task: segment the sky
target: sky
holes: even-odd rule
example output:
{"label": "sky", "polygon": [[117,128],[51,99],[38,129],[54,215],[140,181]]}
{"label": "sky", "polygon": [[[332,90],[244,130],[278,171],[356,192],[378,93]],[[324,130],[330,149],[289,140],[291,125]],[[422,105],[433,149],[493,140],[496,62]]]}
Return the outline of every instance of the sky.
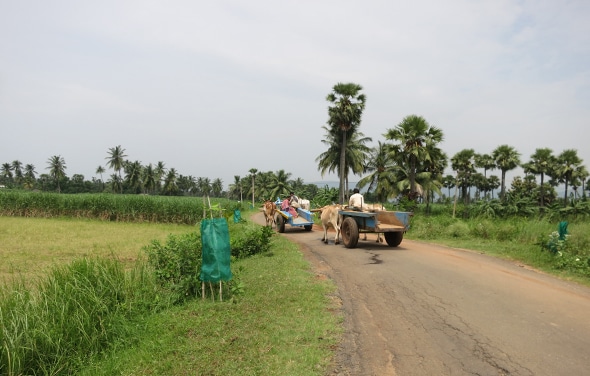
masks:
{"label": "sky", "polygon": [[367,100],[359,130],[372,139],[372,147],[409,115],[416,114],[443,131],[444,140],[439,146],[450,158],[464,148],[490,154],[498,145],[510,145],[520,153],[522,162],[528,162],[537,148],[551,148],[556,155],[567,149],[576,149],[588,168],[590,161],[590,0],[530,0],[301,1],[151,1],[0,0],[0,163],[33,164],[38,174],[48,173],[48,158],[58,155],[65,159],[67,175],[82,174],[90,181],[99,165],[107,169],[105,180],[112,173],[107,164],[109,149],[120,145],[130,161],[155,164],[161,161],[181,175],[222,180],[225,188],[253,168],[261,172],[282,170],[307,183],[339,180],[335,174],[320,174],[316,158],[327,149],[324,142],[329,93],[338,82],[360,84]]}

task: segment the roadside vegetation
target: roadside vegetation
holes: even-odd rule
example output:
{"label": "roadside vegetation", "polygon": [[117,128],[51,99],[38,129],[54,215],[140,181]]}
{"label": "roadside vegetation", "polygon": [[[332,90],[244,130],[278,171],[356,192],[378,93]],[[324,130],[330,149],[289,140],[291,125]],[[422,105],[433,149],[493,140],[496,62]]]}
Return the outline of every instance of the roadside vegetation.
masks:
{"label": "roadside vegetation", "polygon": [[[57,219],[0,217],[1,223],[12,229],[10,234],[3,233],[1,237],[20,237],[20,243],[32,251],[26,261],[33,270],[37,256],[50,257],[55,251],[67,256],[47,269],[25,274],[15,273],[5,279],[0,290],[0,375],[62,375],[163,374],[174,375],[197,374],[259,374],[322,375],[328,365],[339,336],[339,316],[329,309],[337,308],[332,301],[333,285],[328,281],[317,281],[296,246],[275,235],[273,231],[245,220],[230,222],[233,279],[223,283],[223,302],[216,289],[207,289],[202,297],[198,278],[201,258],[198,226],[177,225],[178,231],[162,239],[162,232],[171,229],[166,225],[119,223],[83,219]],[[87,250],[64,236],[47,249],[35,239],[27,236],[28,231],[48,234],[57,226],[63,228],[78,228],[79,222],[95,225],[101,230],[86,234],[97,247],[119,235],[119,228],[123,226],[129,231],[142,227],[145,240],[140,247],[120,255],[115,248],[110,256],[87,257]],[[17,268],[19,261],[16,254],[9,253],[15,259],[3,258]],[[27,228],[13,225],[15,220],[27,221]],[[134,257],[133,263],[121,263],[125,257]],[[0,248],[3,257],[6,250],[3,244]]]}

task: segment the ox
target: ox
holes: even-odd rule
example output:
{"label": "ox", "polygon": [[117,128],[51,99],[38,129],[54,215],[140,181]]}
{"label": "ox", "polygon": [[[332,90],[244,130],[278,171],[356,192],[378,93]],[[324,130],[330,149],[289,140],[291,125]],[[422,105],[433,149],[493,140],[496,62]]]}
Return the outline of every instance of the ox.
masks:
{"label": "ox", "polygon": [[342,207],[338,204],[333,205],[328,205],[323,207],[319,209],[320,215],[321,220],[324,231],[324,236],[322,241],[327,244],[329,243],[327,235],[328,228],[331,227],[335,228],[336,234],[334,240],[334,244],[339,244],[340,226],[339,227],[340,221],[339,211]]}
{"label": "ox", "polygon": [[272,224],[275,223],[275,218],[276,204],[270,200],[266,200],[263,206],[263,210],[266,222],[266,226],[270,226],[272,229]]}

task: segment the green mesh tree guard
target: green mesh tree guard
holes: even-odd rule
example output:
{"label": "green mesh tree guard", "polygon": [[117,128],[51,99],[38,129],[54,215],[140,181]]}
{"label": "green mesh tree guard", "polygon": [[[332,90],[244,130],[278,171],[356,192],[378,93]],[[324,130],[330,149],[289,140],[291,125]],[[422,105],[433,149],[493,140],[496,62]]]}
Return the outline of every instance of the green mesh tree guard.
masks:
{"label": "green mesh tree guard", "polygon": [[558,227],[559,239],[561,240],[565,240],[565,235],[566,237],[567,233],[568,222],[564,221],[563,221],[559,223]]}
{"label": "green mesh tree guard", "polygon": [[204,282],[215,282],[231,280],[232,276],[230,265],[230,259],[231,253],[228,224],[226,218],[212,218],[210,219],[202,219],[201,224],[202,258],[202,265],[199,279]]}

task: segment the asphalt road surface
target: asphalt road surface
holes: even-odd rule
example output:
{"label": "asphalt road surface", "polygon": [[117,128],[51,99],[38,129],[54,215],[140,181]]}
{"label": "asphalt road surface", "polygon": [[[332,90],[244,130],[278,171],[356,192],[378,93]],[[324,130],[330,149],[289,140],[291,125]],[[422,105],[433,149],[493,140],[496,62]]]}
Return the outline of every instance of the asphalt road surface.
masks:
{"label": "asphalt road surface", "polygon": [[[448,248],[404,239],[399,247],[394,248],[375,242],[376,234],[369,234],[369,241],[360,240],[356,249],[333,244],[333,233],[328,246],[321,242],[324,230],[315,226],[310,233],[288,225],[282,235],[297,243],[318,274],[326,276],[336,283],[344,314],[345,335],[335,358],[331,375],[573,375],[590,375],[590,289],[576,284],[565,282],[513,262],[501,260],[472,251]],[[261,214],[253,216],[256,222],[265,223]]]}

